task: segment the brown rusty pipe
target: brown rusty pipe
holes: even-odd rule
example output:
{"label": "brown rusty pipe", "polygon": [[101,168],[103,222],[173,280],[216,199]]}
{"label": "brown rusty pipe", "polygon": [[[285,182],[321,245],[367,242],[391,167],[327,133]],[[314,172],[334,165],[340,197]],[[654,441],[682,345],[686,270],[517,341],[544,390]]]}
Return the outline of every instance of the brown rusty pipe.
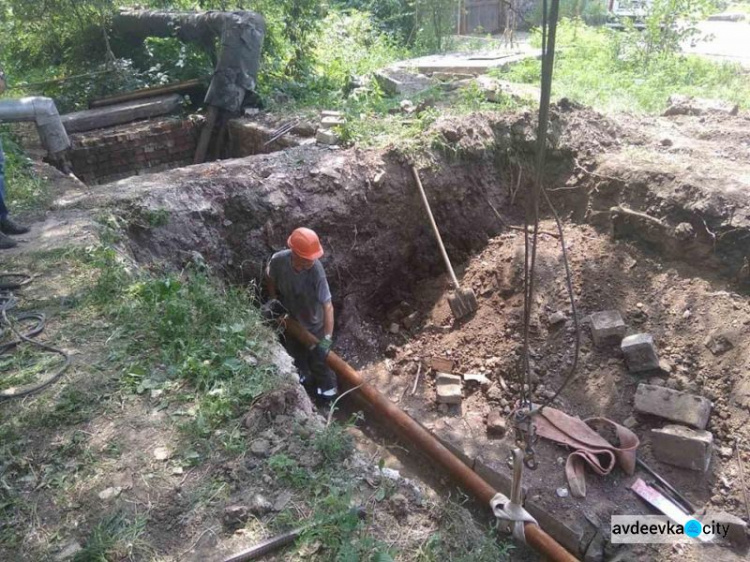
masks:
{"label": "brown rusty pipe", "polygon": [[[399,431],[433,461],[442,466],[461,487],[484,505],[489,506],[492,499],[496,494],[496,490],[452,453],[419,424],[381,394],[372,386],[365,382],[361,375],[335,353],[330,351],[326,362],[337,374],[342,382],[353,387],[359,386],[357,393],[380,415],[396,426]],[[525,522],[524,532],[528,545],[550,560],[557,562],[576,562],[577,559],[537,525]],[[284,322],[286,333],[309,347],[315,345],[319,340],[297,322],[288,318]]]}

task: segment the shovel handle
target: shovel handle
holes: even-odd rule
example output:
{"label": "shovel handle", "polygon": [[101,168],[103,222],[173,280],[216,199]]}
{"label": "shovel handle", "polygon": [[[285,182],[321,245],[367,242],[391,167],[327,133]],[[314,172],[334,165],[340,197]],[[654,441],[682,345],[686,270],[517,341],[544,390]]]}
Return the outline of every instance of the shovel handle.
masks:
{"label": "shovel handle", "polygon": [[435,221],[418,172],[415,166],[412,166],[411,169],[416,182],[430,222],[437,241],[439,246],[440,251],[456,291],[460,289],[459,283],[456,277],[452,266],[444,246],[442,239]]}

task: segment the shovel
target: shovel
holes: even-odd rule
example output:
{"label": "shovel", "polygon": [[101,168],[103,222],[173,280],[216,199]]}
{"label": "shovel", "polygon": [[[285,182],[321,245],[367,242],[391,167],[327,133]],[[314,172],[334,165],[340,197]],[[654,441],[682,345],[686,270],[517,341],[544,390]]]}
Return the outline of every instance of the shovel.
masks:
{"label": "shovel", "polygon": [[476,311],[478,307],[475,294],[472,289],[461,289],[446,251],[436,223],[432,213],[416,167],[412,165],[412,172],[417,184],[423,202],[447,269],[450,275],[454,288],[454,293],[448,296],[448,303],[455,319],[460,319]]}

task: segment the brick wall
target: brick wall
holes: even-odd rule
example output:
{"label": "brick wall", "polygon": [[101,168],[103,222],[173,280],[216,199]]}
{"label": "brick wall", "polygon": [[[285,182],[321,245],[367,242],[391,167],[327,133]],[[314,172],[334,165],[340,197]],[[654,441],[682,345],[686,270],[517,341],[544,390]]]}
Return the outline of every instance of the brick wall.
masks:
{"label": "brick wall", "polygon": [[80,133],[70,135],[71,142],[70,159],[74,173],[87,184],[99,184],[113,181],[134,175],[155,172],[191,164],[196,147],[202,121],[200,117],[193,116],[187,119],[173,118],[162,118]]}

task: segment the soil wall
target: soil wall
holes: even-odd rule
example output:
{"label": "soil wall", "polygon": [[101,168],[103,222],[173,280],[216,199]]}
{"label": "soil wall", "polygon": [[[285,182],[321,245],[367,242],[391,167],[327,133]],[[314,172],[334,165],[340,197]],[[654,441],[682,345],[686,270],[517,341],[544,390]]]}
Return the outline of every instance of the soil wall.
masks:
{"label": "soil wall", "polygon": [[[197,256],[235,281],[247,282],[261,278],[264,262],[274,251],[284,248],[289,231],[303,225],[317,230],[327,251],[323,259],[341,317],[345,322],[361,312],[380,312],[408,297],[415,282],[442,273],[444,269],[406,158],[394,150],[333,149],[319,146],[301,146],[278,152],[187,167],[159,174],[122,180],[106,193],[92,194],[87,205],[109,204],[126,216],[131,249],[140,262],[161,261],[178,267]],[[750,233],[750,218],[736,213],[730,216],[721,193],[697,189],[688,197],[679,178],[667,183],[653,169],[638,169],[619,146],[624,133],[600,114],[562,101],[552,109],[546,184],[564,216],[611,229],[619,236],[631,236],[697,265],[703,263],[736,276],[743,264],[742,245],[727,243]],[[490,208],[490,201],[510,223],[521,224],[523,194],[532,179],[535,121],[529,112],[518,115],[482,114],[437,121],[437,147],[419,161],[421,176],[450,257],[458,267],[504,228]],[[725,237],[724,243],[706,248],[699,227],[704,226],[715,237]],[[613,207],[632,209],[645,216],[613,213]],[[152,221],[154,215],[168,217],[165,221]],[[608,175],[592,171],[601,165]]]}

